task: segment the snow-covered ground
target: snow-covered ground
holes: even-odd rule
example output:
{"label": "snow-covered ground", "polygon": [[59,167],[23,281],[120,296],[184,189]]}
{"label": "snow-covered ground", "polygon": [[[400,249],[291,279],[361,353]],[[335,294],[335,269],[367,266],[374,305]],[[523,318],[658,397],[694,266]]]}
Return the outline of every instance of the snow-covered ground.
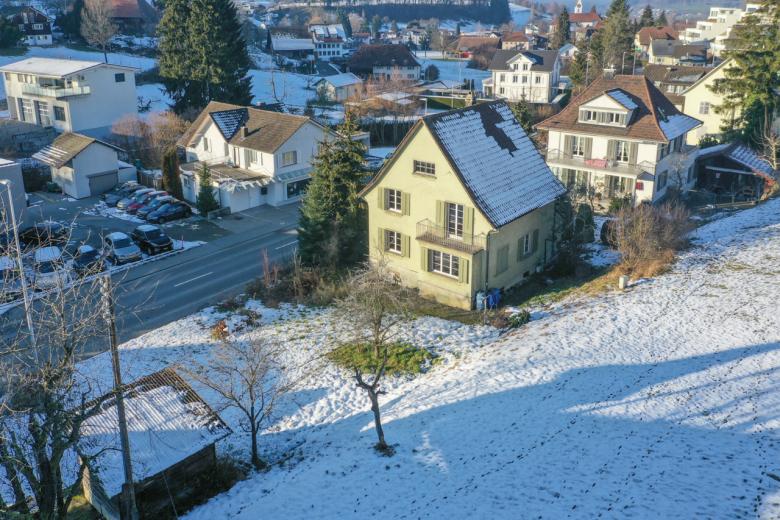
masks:
{"label": "snow-covered ground", "polygon": [[[255,475],[188,514],[188,519],[239,518],[596,518],[777,518],[780,514],[780,484],[771,475],[780,474],[779,427],[780,316],[776,303],[780,297],[780,199],[703,225],[694,234],[695,246],[683,254],[672,272],[623,292],[568,300],[522,328],[499,337],[497,330],[423,317],[404,327],[403,335],[414,344],[439,352],[443,361],[419,377],[388,379],[382,401],[386,436],[397,447],[394,458],[379,457],[370,447],[376,441],[366,400],[345,374],[326,363],[311,372],[285,401],[261,441],[264,454],[273,462],[290,449],[295,454],[280,467]],[[262,315],[262,326],[242,328],[242,318],[208,310],[149,333],[121,346],[126,381],[192,358],[202,361],[213,346],[208,326],[227,316],[238,338],[259,334],[287,345],[285,364],[298,375],[327,348],[337,343],[343,332],[328,311],[299,308],[268,309],[253,301],[248,307]],[[82,372],[110,384],[110,361],[104,353],[81,364]],[[247,446],[234,412],[222,415],[236,432],[221,449],[242,452]],[[207,401],[214,404],[215,396],[199,387]]]}

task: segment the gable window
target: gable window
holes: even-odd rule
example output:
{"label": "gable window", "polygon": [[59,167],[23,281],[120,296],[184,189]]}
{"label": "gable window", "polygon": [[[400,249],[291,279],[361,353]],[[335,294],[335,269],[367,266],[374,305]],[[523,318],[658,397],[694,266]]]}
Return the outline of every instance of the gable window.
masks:
{"label": "gable window", "polygon": [[522,70],[525,71],[529,70],[529,64],[525,63],[523,63],[523,66]]}
{"label": "gable window", "polygon": [[616,141],[615,146],[615,160],[626,163],[629,162],[629,143],[625,141]]}
{"label": "gable window", "polygon": [[419,174],[435,176],[435,164],[433,163],[415,160],[413,162],[413,172]]}
{"label": "gable window", "polygon": [[292,165],[297,164],[297,151],[289,151],[283,153],[281,161],[283,167]]}
{"label": "gable window", "polygon": [[513,70],[517,71],[518,69],[518,65],[516,62],[515,65],[514,63],[512,67],[513,69]]}
{"label": "gable window", "polygon": [[66,121],[66,117],[64,107],[56,106],[53,107],[54,118],[55,120],[60,121]]}
{"label": "gable window", "polygon": [[580,121],[585,122],[595,122],[597,119],[597,113],[596,111],[588,110],[581,110],[580,113]]}
{"label": "gable window", "polygon": [[125,73],[116,73],[115,76],[115,82],[119,83],[124,82],[125,82]]}
{"label": "gable window", "polygon": [[705,115],[709,114],[711,106],[710,102],[702,101],[699,106],[699,114]]}
{"label": "gable window", "polygon": [[434,250],[429,252],[430,256],[430,271],[457,278],[459,275],[459,258],[453,255]]}
{"label": "gable window", "polygon": [[391,189],[385,189],[385,210],[392,211],[400,213],[402,210],[402,195],[399,190]]}
{"label": "gable window", "polygon": [[43,24],[33,24],[33,29],[36,30],[43,30]]}
{"label": "gable window", "polygon": [[386,251],[398,254],[402,254],[402,243],[401,234],[395,231],[389,230],[384,230],[384,241],[385,251]]}
{"label": "gable window", "polygon": [[447,219],[446,223],[447,227],[447,235],[451,238],[463,238],[464,220],[464,206],[460,204],[448,203],[446,205],[446,213]]}
{"label": "gable window", "polygon": [[210,147],[208,138],[204,136],[202,139],[202,142],[204,151],[209,151]]}

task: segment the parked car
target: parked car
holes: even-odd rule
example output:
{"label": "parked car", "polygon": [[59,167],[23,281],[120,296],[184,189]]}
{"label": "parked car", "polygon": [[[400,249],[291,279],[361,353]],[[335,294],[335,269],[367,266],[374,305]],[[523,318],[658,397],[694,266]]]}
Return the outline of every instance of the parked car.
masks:
{"label": "parked car", "polygon": [[191,208],[186,204],[180,201],[176,201],[164,205],[151,213],[147,217],[147,221],[154,223],[160,223],[187,217],[191,216],[192,212]]}
{"label": "parked car", "polygon": [[116,265],[137,261],[142,259],[142,253],[139,247],[131,240],[129,236],[121,232],[112,232],[104,239],[105,243],[105,252],[107,257]]}
{"label": "parked car", "polygon": [[101,197],[108,206],[112,207],[116,206],[119,201],[130,196],[137,191],[145,187],[133,181],[130,181],[113,190],[103,194]]}
{"label": "parked car", "polygon": [[58,287],[71,282],[71,276],[63,261],[61,249],[55,246],[47,246],[35,250],[33,264],[33,285],[36,290],[44,290]]}
{"label": "parked car", "polygon": [[149,224],[145,224],[137,227],[131,232],[131,237],[136,243],[142,251],[150,255],[153,255],[173,250],[173,241],[157,226]]}
{"label": "parked car", "polygon": [[148,215],[159,208],[164,204],[172,202],[177,200],[175,198],[169,195],[166,195],[155,198],[137,210],[136,214],[138,217],[146,219]]}
{"label": "parked car", "polygon": [[16,262],[9,256],[0,256],[0,288],[1,300],[5,302],[19,299],[22,295],[22,279]]}
{"label": "parked car", "polygon": [[122,210],[126,209],[129,205],[142,199],[146,195],[156,190],[149,188],[143,188],[133,192],[132,194],[122,199],[117,203],[116,207]]}
{"label": "parked car", "polygon": [[79,247],[74,256],[72,265],[75,273],[79,276],[83,276],[96,273],[105,270],[105,264],[101,252],[89,245],[85,244]]}
{"label": "parked car", "polygon": [[134,214],[142,207],[159,197],[168,196],[167,192],[163,191],[154,191],[142,196],[139,200],[128,205],[125,209],[125,211],[131,214]]}
{"label": "parked car", "polygon": [[37,223],[31,227],[24,230],[19,234],[20,241],[27,247],[40,246],[64,246],[68,240],[70,229],[62,224],[52,221],[46,221]]}

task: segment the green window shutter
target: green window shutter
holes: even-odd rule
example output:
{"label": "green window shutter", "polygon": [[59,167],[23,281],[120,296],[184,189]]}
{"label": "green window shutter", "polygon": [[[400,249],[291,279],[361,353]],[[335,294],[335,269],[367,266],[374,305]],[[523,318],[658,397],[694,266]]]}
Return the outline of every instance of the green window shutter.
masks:
{"label": "green window shutter", "polygon": [[464,207],[464,235],[470,235],[473,241],[474,227],[474,208],[470,207]]}
{"label": "green window shutter", "polygon": [[424,247],[420,247],[421,255],[420,260],[421,258],[421,268],[424,272],[428,272],[429,270],[429,260],[428,249]]}
{"label": "green window shutter", "polygon": [[406,192],[402,192],[402,214],[407,216],[410,215],[410,193]]}
{"label": "green window shutter", "polygon": [[638,143],[630,143],[629,146],[629,163],[634,166],[637,162],[638,152]]}
{"label": "green window shutter", "polygon": [[573,146],[573,136],[567,134],[564,138],[564,154],[568,155],[572,154]]}
{"label": "green window shutter", "polygon": [[534,253],[538,250],[539,242],[539,230],[537,229],[533,231],[532,238],[532,253]]}
{"label": "green window shutter", "polygon": [[523,240],[521,237],[517,242],[517,248],[516,259],[518,262],[522,260],[523,256]]}
{"label": "green window shutter", "polygon": [[591,159],[592,157],[592,153],[593,139],[589,137],[585,139],[585,144],[584,148],[585,158],[587,159]]}
{"label": "green window shutter", "polygon": [[381,211],[385,209],[385,199],[386,201],[385,192],[385,188],[379,188],[377,191],[377,199],[378,207]]}
{"label": "green window shutter", "polygon": [[469,260],[461,256],[459,259],[459,279],[458,277],[460,283],[469,283]]}
{"label": "green window shutter", "polygon": [[402,256],[406,257],[410,257],[410,237],[407,235],[402,235],[401,239],[402,249]]}
{"label": "green window shutter", "polygon": [[378,228],[377,229],[377,242],[379,250],[383,252],[386,251],[386,246],[385,242],[384,229],[380,227]]}
{"label": "green window shutter", "polygon": [[607,155],[607,159],[612,160],[616,159],[616,141],[612,140],[608,141]]}
{"label": "green window shutter", "polygon": [[442,201],[436,201],[436,226],[444,226],[445,220],[445,210],[446,204]]}

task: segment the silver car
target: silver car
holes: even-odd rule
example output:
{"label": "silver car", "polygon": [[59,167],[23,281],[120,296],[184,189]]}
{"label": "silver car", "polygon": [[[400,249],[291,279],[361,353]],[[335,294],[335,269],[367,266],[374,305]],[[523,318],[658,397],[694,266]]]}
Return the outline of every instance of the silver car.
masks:
{"label": "silver car", "polygon": [[135,202],[139,202],[148,194],[157,190],[150,188],[143,188],[138,190],[137,190],[127,197],[122,199],[117,203],[116,207],[122,210],[126,209],[129,205]]}
{"label": "silver car", "polygon": [[142,259],[142,253],[139,247],[131,240],[129,236],[124,233],[118,232],[113,232],[104,238],[105,246],[105,255],[116,265],[137,261]]}

